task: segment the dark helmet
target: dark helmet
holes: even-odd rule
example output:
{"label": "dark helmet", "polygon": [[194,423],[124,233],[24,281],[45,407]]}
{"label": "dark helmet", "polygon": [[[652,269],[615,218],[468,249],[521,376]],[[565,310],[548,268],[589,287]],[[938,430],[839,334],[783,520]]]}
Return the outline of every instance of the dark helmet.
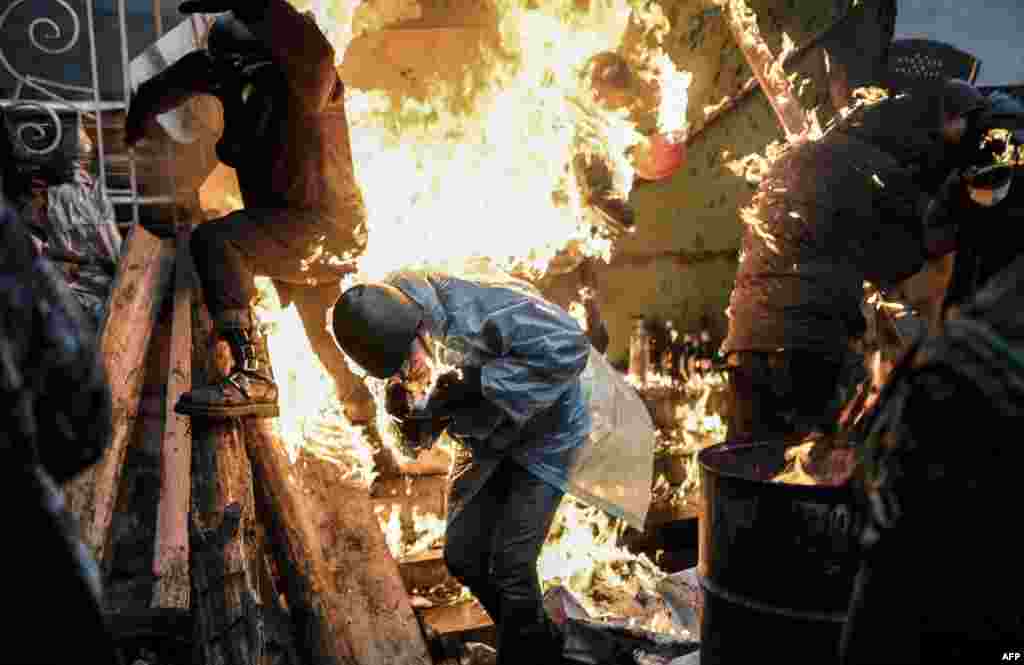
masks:
{"label": "dark helmet", "polygon": [[255,36],[245,23],[230,13],[218,15],[209,31],[207,45],[208,52],[215,57],[224,57],[234,55],[270,55],[266,44]]}
{"label": "dark helmet", "polygon": [[333,315],[333,330],[341,349],[371,375],[377,378],[388,378],[396,373],[407,358],[418,327],[424,316],[420,306],[398,289],[387,284],[364,284],[355,286],[345,291],[335,305]]}

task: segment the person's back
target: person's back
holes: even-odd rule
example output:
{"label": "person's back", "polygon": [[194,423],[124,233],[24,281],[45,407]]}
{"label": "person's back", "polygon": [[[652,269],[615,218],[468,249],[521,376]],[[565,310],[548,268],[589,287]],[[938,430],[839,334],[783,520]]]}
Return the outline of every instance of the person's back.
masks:
{"label": "person's back", "polygon": [[[355,181],[344,95],[344,86],[334,68],[334,50],[312,17],[301,14],[283,2],[268,2],[265,16],[250,27],[269,49],[277,67],[266,75],[266,84],[277,98],[266,135],[252,158],[238,163],[239,181],[246,207],[288,207],[317,210],[343,221],[363,222],[364,217],[362,195]],[[278,72],[282,80],[274,80]]]}
{"label": "person's back", "polygon": [[887,141],[876,141],[864,129],[863,118],[882,120],[877,124],[892,133],[905,126],[909,138],[916,115],[906,112],[910,99],[886,100],[851,116],[817,141],[795,145],[779,158],[762,182],[744,219],[748,227],[743,238],[742,256],[730,302],[730,329],[723,351],[769,351],[797,349],[834,353],[846,347],[846,341],[864,330],[860,310],[864,281],[880,284],[893,284],[916,272],[925,261],[920,210],[922,192],[906,160],[924,155],[892,154]]}
{"label": "person's back", "polygon": [[[887,287],[914,274],[937,247],[922,221],[932,208],[932,198],[926,193],[948,169],[952,155],[942,135],[947,109],[937,97],[899,96],[857,108],[830,128],[822,139],[790,146],[772,166],[742,217],[747,226],[729,309],[729,331],[722,348],[732,372],[729,436],[733,438],[780,436],[833,428],[851,386],[858,383],[864,370],[849,346],[867,327],[861,311],[864,281]],[[955,108],[951,120],[959,119]]]}

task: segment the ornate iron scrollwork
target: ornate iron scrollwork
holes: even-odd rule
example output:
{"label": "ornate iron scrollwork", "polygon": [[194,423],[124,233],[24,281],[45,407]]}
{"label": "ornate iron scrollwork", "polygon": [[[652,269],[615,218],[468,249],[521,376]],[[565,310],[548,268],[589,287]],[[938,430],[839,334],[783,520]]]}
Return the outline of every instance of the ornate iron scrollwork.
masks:
{"label": "ornate iron scrollwork", "polygon": [[[38,101],[23,100],[22,96],[27,87],[57,103],[68,102],[57,90],[93,96],[95,92],[94,88],[70,84],[19,72],[9,60],[2,44],[11,40],[3,40],[0,44],[0,64],[15,80],[14,93],[4,121],[16,152],[33,157],[44,156],[57,149],[61,144],[63,137],[62,124],[55,109]],[[61,55],[69,52],[77,45],[81,35],[81,19],[73,7],[65,0],[48,0],[70,16],[71,30],[67,35],[55,18],[45,16],[32,19],[28,25],[28,38],[32,47],[47,55]],[[0,15],[0,35],[10,17],[20,6],[27,4],[28,0],[14,0]],[[19,121],[13,119],[21,111],[31,112],[34,117]],[[49,124],[52,124],[52,138],[43,146],[38,145],[51,134]],[[40,3],[33,3],[31,7],[36,8]],[[39,120],[39,113],[46,117]]]}

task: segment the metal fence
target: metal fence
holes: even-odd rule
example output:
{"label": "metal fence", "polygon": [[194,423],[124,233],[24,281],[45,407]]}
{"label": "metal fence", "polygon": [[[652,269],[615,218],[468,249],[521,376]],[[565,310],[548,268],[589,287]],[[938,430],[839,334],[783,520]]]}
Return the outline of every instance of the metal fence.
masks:
{"label": "metal fence", "polygon": [[[140,197],[137,157],[129,148],[116,156],[119,164],[127,164],[127,177],[112,177],[112,155],[103,133],[110,128],[110,117],[127,111],[132,88],[130,77],[131,55],[157,40],[167,19],[162,15],[160,0],[0,0],[0,109],[16,113],[5,113],[11,138],[25,154],[42,157],[60,148],[65,137],[61,118],[76,118],[76,128],[90,125],[95,128],[95,177],[106,195],[121,212],[130,211],[130,224],[138,222],[140,206],[171,202],[174,195]],[[104,12],[97,12],[97,3],[103,5]]]}

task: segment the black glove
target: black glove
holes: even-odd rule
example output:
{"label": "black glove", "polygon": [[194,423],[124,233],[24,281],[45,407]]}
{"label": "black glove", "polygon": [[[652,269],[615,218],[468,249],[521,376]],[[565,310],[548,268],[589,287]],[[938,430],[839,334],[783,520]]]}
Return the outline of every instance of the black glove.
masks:
{"label": "black glove", "polygon": [[461,378],[458,371],[451,371],[444,374],[439,377],[427,402],[426,411],[434,416],[449,416],[457,410],[478,405],[483,399],[481,382],[483,377],[480,368],[466,367],[461,369]]}
{"label": "black glove", "polygon": [[411,393],[401,381],[393,381],[386,387],[385,406],[387,413],[397,418],[402,419],[406,418],[411,415],[413,398]]}
{"label": "black glove", "polygon": [[231,11],[240,19],[246,22],[257,21],[263,15],[269,0],[188,0],[179,5],[179,12],[184,14],[199,13],[218,13]]}
{"label": "black glove", "polygon": [[413,415],[406,418],[396,418],[397,428],[408,455],[410,450],[414,454],[421,450],[431,448],[451,422],[451,417],[418,417]]}

